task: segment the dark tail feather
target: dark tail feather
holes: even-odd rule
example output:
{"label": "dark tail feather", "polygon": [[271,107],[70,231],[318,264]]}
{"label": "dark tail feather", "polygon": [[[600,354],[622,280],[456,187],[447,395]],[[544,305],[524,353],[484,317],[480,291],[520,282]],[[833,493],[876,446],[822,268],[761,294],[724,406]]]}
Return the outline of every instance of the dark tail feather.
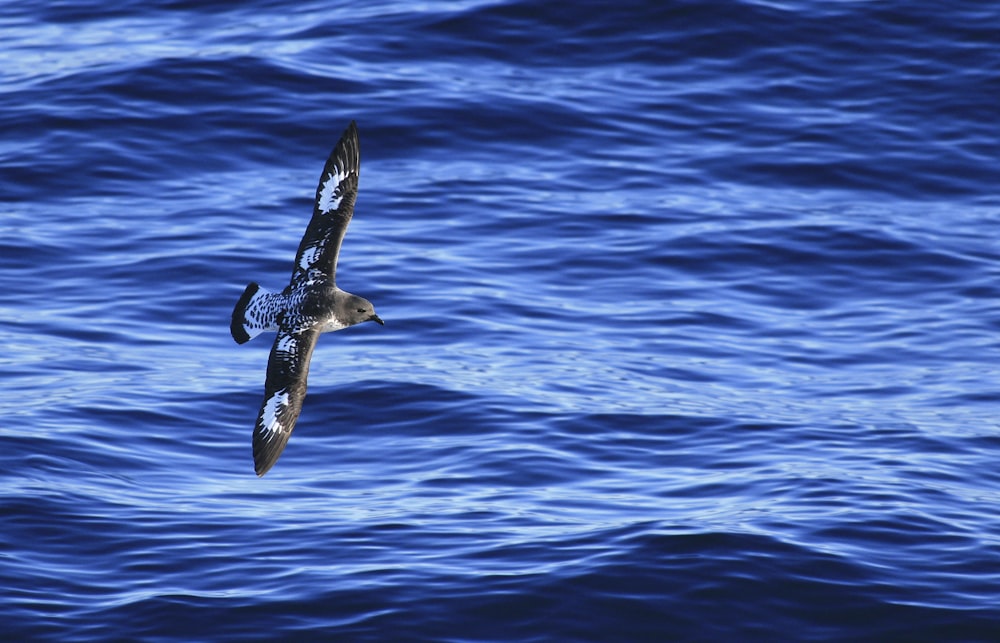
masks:
{"label": "dark tail feather", "polygon": [[246,288],[233,309],[230,331],[235,341],[239,344],[243,344],[251,339],[245,328],[245,319],[244,314],[247,306],[254,295],[259,289],[259,285],[252,281]]}

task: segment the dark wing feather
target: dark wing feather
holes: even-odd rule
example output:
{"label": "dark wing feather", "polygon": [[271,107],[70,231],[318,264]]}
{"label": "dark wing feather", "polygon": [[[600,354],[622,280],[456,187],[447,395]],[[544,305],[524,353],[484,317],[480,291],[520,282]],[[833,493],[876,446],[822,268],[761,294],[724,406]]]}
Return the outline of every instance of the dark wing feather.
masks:
{"label": "dark wing feather", "polygon": [[334,283],[338,256],[342,241],[352,216],[357,195],[360,163],[358,134],[356,124],[352,121],[328,158],[318,184],[313,215],[298,248],[291,280],[292,285],[302,280],[323,276]]}
{"label": "dark wing feather", "polygon": [[297,420],[306,394],[308,372],[311,356],[319,334],[316,330],[309,329],[298,332],[288,332],[284,329],[279,329],[268,362],[264,397],[253,434],[253,453],[256,473],[261,477],[274,465],[284,449]]}

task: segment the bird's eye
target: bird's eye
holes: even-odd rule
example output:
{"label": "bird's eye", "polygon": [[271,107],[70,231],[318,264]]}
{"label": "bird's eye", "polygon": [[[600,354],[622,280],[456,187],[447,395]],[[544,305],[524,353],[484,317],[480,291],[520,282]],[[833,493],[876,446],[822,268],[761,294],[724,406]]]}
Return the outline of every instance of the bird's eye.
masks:
{"label": "bird's eye", "polygon": [[358,308],[357,311],[357,312],[362,313],[366,311],[362,308]]}

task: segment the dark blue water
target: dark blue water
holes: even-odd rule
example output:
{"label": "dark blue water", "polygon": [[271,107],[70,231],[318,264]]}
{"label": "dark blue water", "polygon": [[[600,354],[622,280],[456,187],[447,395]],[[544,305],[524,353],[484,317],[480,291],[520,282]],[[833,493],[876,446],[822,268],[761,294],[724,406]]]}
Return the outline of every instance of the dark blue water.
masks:
{"label": "dark blue water", "polygon": [[[0,8],[0,547],[0,632],[5,640],[776,640],[995,639],[1000,637],[1000,240],[1000,10],[985,2],[525,2],[41,2],[14,0]],[[249,280],[279,290],[287,281],[324,159],[352,118],[361,132],[361,191],[337,274],[340,286],[372,300],[387,326],[364,325],[322,337],[312,362],[309,397],[287,451],[266,478],[254,476],[250,446],[270,340],[236,346],[228,332],[231,307]]]}

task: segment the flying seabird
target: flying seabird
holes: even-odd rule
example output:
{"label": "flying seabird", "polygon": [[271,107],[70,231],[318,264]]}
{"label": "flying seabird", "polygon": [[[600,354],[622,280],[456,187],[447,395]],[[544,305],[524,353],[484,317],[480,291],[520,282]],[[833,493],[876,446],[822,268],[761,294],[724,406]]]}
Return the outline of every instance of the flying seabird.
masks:
{"label": "flying seabird", "polygon": [[298,248],[290,283],[280,292],[269,292],[253,282],[248,285],[232,311],[231,334],[237,343],[242,344],[264,331],[278,331],[267,364],[264,396],[253,434],[253,456],[257,475],[262,476],[274,465],[284,449],[299,416],[307,388],[307,377],[311,356],[319,335],[368,321],[384,324],[368,300],[341,290],[334,284],[340,247],[353,213],[358,188],[359,168],[359,144],[356,123],[352,121],[327,160],[316,191],[314,212]]}

